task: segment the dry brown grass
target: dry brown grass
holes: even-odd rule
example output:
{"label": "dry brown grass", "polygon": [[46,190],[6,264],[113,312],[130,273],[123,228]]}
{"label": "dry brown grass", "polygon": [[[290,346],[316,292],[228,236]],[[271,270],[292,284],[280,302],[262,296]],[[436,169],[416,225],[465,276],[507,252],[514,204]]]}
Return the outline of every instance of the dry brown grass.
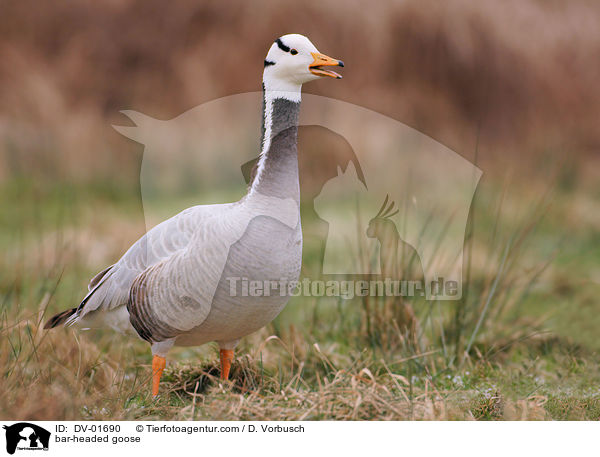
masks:
{"label": "dry brown grass", "polygon": [[0,400],[0,418],[5,419],[17,419],[46,420],[54,418],[123,418],[122,411],[112,411],[107,415],[113,398],[118,398],[120,382],[124,374],[118,368],[118,361],[104,354],[96,345],[83,338],[67,341],[62,333],[50,333],[43,331],[41,323],[42,311],[26,318],[8,321],[6,314],[2,330],[0,360],[3,372],[0,382],[0,389],[5,393]]}
{"label": "dry brown grass", "polygon": [[[541,394],[518,400],[503,398],[498,391],[481,393],[476,390],[438,388],[430,379],[418,388],[411,381],[383,362],[367,362],[323,350],[317,344],[296,353],[275,336],[265,338],[265,331],[251,338],[254,346],[249,353],[240,353],[234,365],[229,382],[220,381],[216,359],[193,364],[171,360],[164,375],[159,398],[152,401],[149,391],[150,367],[140,363],[140,344],[118,339],[112,350],[102,346],[108,341],[69,331],[44,332],[39,324],[46,302],[41,302],[39,313],[21,317],[10,323],[6,314],[0,342],[0,364],[4,368],[0,380],[0,419],[54,420],[105,419],[244,420],[476,420],[489,419],[528,420],[549,418],[543,407],[548,399]],[[324,368],[311,374],[305,369],[312,364],[319,364]],[[335,366],[347,365],[343,370]],[[297,359],[304,352],[304,359]]]}

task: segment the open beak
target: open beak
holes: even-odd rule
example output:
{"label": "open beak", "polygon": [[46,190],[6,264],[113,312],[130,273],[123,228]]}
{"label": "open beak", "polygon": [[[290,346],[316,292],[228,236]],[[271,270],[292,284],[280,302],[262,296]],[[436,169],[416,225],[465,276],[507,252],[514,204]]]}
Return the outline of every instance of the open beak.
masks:
{"label": "open beak", "polygon": [[315,60],[309,65],[310,72],[318,76],[327,76],[332,77],[341,80],[342,76],[334,71],[323,68],[324,67],[335,66],[344,67],[343,61],[332,58],[320,53],[312,52],[311,54]]}

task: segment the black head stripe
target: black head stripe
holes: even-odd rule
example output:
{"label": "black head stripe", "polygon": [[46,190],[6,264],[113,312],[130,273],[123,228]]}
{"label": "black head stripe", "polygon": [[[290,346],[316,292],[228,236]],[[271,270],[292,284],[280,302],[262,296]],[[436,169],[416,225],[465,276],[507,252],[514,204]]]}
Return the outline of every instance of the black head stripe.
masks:
{"label": "black head stripe", "polygon": [[289,52],[290,50],[290,48],[283,43],[279,37],[276,41],[277,44],[280,49],[285,52]]}
{"label": "black head stripe", "polygon": [[264,67],[267,67],[271,65],[275,65],[275,62],[267,60],[264,60]]}

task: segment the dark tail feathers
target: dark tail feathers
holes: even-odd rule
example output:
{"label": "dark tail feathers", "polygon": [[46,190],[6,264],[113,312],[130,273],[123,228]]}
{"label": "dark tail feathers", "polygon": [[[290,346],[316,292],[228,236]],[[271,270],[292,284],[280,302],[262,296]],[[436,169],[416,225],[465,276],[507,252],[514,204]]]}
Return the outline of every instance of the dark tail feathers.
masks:
{"label": "dark tail feathers", "polygon": [[66,310],[60,313],[55,315],[47,321],[45,325],[44,324],[44,329],[50,329],[58,326],[65,323],[65,321],[77,311],[77,308],[71,308],[73,309]]}

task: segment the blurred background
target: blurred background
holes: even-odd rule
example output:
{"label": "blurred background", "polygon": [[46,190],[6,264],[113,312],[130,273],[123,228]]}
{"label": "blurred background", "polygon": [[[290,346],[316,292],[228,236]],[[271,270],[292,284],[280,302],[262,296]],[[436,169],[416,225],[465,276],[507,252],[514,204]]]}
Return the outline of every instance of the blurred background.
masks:
{"label": "blurred background", "polygon": [[[261,337],[274,333],[292,346],[309,348],[314,343],[330,347],[335,366],[353,366],[354,357],[334,359],[369,347],[375,358],[438,351],[430,368],[417,364],[398,368],[416,390],[430,372],[465,376],[465,365],[481,359],[501,370],[464,383],[487,382],[502,390],[499,373],[512,358],[523,385],[516,387],[507,380],[504,395],[527,400],[531,389],[547,397],[542,417],[571,418],[559,405],[563,394],[596,401],[594,409],[568,403],[587,418],[600,414],[596,369],[591,367],[598,350],[600,264],[600,88],[600,3],[590,0],[423,1],[337,2],[330,0],[230,2],[181,0],[167,5],[159,0],[57,1],[51,3],[3,0],[0,21],[0,292],[3,333],[33,325],[34,337],[46,306],[53,312],[77,305],[91,276],[116,260],[146,229],[139,188],[143,146],[120,135],[110,125],[133,125],[119,110],[133,109],[158,119],[169,120],[196,106],[223,96],[259,90],[265,54],[275,38],[287,33],[304,33],[325,54],[345,60],[342,82],[317,81],[303,90],[365,107],[403,123],[435,139],[479,167],[483,172],[469,220],[464,271],[470,292],[462,301],[432,315],[432,307],[413,303],[424,335],[418,345],[390,337],[383,305],[362,303],[349,314],[341,306],[322,309],[314,299],[301,311],[285,313]],[[6,390],[17,389],[25,376],[14,375],[26,352],[26,335],[8,337]],[[81,414],[81,403],[65,410],[56,403],[38,417],[101,417],[101,413]],[[489,396],[469,410],[476,418],[496,414],[495,403],[486,406]],[[543,354],[551,359],[531,369],[542,381],[535,381],[519,368]],[[55,375],[38,382],[65,397],[70,381],[54,386]],[[9,416],[17,400],[0,399],[0,411]],[[18,401],[35,416],[35,395]],[[89,365],[108,350],[109,340],[103,339]],[[130,352],[139,358],[146,348],[136,342]],[[73,353],[53,354],[66,365]],[[111,411],[130,418],[121,405]],[[310,348],[300,352],[310,364]]]}
{"label": "blurred background", "polygon": [[166,8],[161,1],[114,0],[100,3],[59,1],[47,6],[29,2],[5,1],[0,26],[0,101],[2,149],[0,175],[66,173],[68,179],[86,180],[107,177],[129,181],[128,168],[135,169],[135,147],[111,130],[110,123],[121,121],[118,110],[132,108],[157,118],[168,119],[206,101],[232,94],[260,89],[263,56],[275,37],[292,32],[308,35],[321,51],[340,57],[348,64],[343,85],[320,81],[305,88],[308,92],[330,96],[378,111],[425,133],[472,160],[478,134],[481,157],[495,152],[502,157],[530,155],[540,152],[574,158],[597,153],[599,138],[597,124],[600,96],[596,87],[600,72],[600,32],[597,22],[600,6],[594,1],[549,1],[523,0],[469,2],[465,0],[410,2],[380,2],[368,5],[356,0],[341,4],[333,1],[278,2],[277,8],[270,2],[204,2],[180,1]]}

